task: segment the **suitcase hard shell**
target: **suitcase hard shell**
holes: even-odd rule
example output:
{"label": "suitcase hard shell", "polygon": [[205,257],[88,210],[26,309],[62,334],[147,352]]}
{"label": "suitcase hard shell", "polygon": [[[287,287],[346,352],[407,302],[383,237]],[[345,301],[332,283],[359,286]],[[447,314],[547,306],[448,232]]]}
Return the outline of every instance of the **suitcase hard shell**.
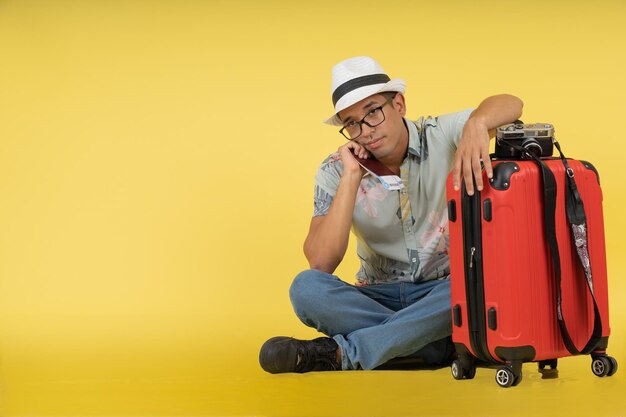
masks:
{"label": "suitcase hard shell", "polygon": [[[455,379],[472,378],[475,372],[474,358],[482,362],[503,364],[496,372],[496,383],[505,387],[521,382],[521,366],[523,362],[537,361],[541,370],[546,364],[556,369],[556,359],[572,355],[564,344],[557,318],[557,284],[544,224],[544,195],[540,169],[534,161],[493,161],[494,175],[490,182],[483,171],[483,190],[469,197],[464,190],[454,191],[450,174],[447,185],[450,243],[453,338],[459,358],[451,367]],[[562,309],[569,334],[577,348],[581,349],[590,338],[594,324],[594,310],[585,275],[572,242],[570,226],[567,221],[564,195],[566,171],[562,161],[557,158],[544,161],[555,176],[557,187],[555,222],[561,267]],[[605,354],[610,332],[609,323],[607,277],[601,190],[597,172],[591,164],[582,161],[568,160],[584,204],[587,221],[589,252],[593,277],[593,289],[602,323],[602,336],[592,355],[592,371],[600,376],[614,373],[618,369],[615,360]]]}

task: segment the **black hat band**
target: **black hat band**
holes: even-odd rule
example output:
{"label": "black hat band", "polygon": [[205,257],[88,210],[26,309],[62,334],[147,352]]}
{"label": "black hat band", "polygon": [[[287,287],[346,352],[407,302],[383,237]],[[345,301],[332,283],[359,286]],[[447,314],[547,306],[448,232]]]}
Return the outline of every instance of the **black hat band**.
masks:
{"label": "black hat band", "polygon": [[385,74],[373,74],[355,78],[344,83],[335,89],[332,95],[333,105],[336,106],[336,103],[344,96],[348,93],[356,89],[366,86],[377,84],[381,84],[389,82],[390,80],[389,76]]}

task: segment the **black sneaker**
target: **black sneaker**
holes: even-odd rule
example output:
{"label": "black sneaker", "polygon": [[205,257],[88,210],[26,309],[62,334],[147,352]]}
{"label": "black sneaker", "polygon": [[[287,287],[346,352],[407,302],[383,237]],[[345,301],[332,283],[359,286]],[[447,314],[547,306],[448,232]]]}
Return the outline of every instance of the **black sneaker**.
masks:
{"label": "black sneaker", "polygon": [[313,371],[323,371],[340,370],[341,368],[337,360],[337,353],[338,345],[332,338],[322,337],[311,340],[300,340],[289,337],[279,336],[281,337],[274,337],[265,342],[261,348],[259,358],[260,365],[266,371],[270,373],[281,373],[292,372],[301,373]]}

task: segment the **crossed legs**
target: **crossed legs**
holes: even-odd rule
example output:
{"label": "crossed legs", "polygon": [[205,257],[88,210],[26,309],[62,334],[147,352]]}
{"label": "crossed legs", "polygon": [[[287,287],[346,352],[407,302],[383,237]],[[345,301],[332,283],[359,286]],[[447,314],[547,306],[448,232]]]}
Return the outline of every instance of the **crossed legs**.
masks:
{"label": "crossed legs", "polygon": [[296,276],[290,289],[291,302],[297,315],[303,323],[333,338],[341,348],[342,369],[372,369],[394,358],[412,355],[421,356],[425,363],[442,363],[447,357],[445,338],[451,335],[450,298],[449,280],[438,280],[415,284],[405,282],[358,287],[348,284],[331,274],[315,270],[307,270]]}

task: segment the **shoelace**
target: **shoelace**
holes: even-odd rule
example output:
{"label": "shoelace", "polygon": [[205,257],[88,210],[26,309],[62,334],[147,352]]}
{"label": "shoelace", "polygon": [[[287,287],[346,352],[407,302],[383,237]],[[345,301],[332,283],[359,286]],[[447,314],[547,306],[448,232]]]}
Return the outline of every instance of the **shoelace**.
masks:
{"label": "shoelace", "polygon": [[309,348],[306,347],[304,343],[300,342],[298,345],[297,355],[296,372],[307,372],[317,370],[338,370],[338,365],[335,358],[336,350],[320,344],[314,344]]}

